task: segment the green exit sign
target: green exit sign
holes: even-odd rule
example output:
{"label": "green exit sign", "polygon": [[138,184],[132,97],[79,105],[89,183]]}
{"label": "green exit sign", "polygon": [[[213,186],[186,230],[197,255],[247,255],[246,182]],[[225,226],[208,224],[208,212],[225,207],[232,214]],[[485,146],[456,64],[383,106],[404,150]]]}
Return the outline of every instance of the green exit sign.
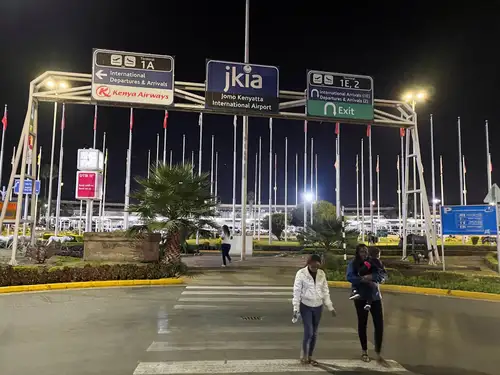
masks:
{"label": "green exit sign", "polygon": [[373,121],[374,116],[373,93],[373,82],[372,77],[315,71],[309,71],[307,85],[307,99],[306,103],[307,113],[309,116],[340,120],[359,120],[363,122],[368,122]]}

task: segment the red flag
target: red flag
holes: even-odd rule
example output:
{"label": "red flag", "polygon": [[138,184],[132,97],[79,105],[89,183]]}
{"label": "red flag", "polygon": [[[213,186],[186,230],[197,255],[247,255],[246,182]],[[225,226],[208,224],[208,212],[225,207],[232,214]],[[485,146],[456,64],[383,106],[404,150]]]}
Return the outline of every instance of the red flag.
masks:
{"label": "red flag", "polygon": [[337,122],[335,125],[335,134],[338,135],[339,135],[340,129],[340,124]]}
{"label": "red flag", "polygon": [[95,131],[97,127],[97,105],[95,105],[94,117],[93,124],[93,130]]}
{"label": "red flag", "polygon": [[63,103],[62,110],[61,126],[61,130],[64,130],[65,128],[65,103]]}
{"label": "red flag", "polygon": [[400,128],[400,137],[404,137],[405,135],[405,129],[404,128]]}
{"label": "red flag", "polygon": [[130,130],[134,129],[133,128],[133,108],[130,108]]}
{"label": "red flag", "polygon": [[367,125],[367,137],[371,137],[371,125]]}
{"label": "red flag", "polygon": [[167,127],[168,112],[166,109],[165,112],[163,123],[163,128],[166,129]]}
{"label": "red flag", "polygon": [[5,105],[4,114],[2,120],[1,119],[3,126],[3,130],[5,131],[7,127],[7,105]]}

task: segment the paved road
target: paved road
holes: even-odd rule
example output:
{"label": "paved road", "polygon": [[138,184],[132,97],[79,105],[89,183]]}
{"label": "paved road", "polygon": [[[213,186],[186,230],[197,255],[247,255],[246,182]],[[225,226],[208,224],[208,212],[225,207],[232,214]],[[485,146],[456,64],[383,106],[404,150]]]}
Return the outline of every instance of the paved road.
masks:
{"label": "paved road", "polygon": [[[319,372],[341,374],[381,374],[373,363],[366,368],[355,370],[361,365],[353,309],[347,298],[347,291],[332,289],[332,298],[340,316],[334,319],[325,314],[322,322],[316,358],[324,359],[328,366],[323,368],[299,367],[296,360],[299,355],[301,327],[290,322],[290,287],[243,285],[202,285],[201,279],[188,286],[86,290],[8,295],[0,295],[0,375],[49,375],[58,374],[87,375],[214,374],[218,373],[235,374],[250,372],[266,374]],[[500,304],[447,298],[386,294],[384,299],[386,324],[385,351],[387,358],[396,361],[386,374],[457,375],[499,374]]]}

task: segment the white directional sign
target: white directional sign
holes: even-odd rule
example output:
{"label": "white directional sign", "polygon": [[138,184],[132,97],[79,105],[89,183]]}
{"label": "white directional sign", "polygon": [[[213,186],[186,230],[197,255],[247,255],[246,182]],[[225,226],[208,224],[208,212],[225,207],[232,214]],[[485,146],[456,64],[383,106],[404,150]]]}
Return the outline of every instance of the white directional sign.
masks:
{"label": "white directional sign", "polygon": [[92,99],[99,102],[106,102],[164,106],[172,105],[174,98],[174,58],[166,55],[154,55],[95,49],[93,53]]}

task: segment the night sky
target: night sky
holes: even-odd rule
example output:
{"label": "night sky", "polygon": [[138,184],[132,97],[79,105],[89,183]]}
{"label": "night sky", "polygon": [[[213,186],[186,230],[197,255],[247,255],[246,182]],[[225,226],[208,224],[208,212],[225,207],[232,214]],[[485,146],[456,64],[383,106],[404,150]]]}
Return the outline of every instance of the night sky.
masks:
{"label": "night sky", "polygon": [[[425,173],[430,194],[430,150],[429,113],[434,115],[436,158],[443,154],[446,204],[459,204],[457,116],[461,116],[463,147],[467,168],[468,203],[481,203],[487,191],[484,121],[489,120],[494,183],[499,176],[500,155],[497,151],[497,140],[500,136],[500,107],[496,96],[500,82],[498,62],[494,57],[500,35],[497,2],[482,2],[481,6],[448,5],[444,2],[371,2],[361,6],[359,2],[319,1],[298,2],[252,0],[251,4],[250,29],[250,62],[280,67],[280,89],[303,91],[306,85],[306,69],[312,69],[371,75],[374,79],[375,97],[379,99],[399,99],[406,88],[423,87],[431,92],[430,101],[417,106]],[[93,48],[174,55],[176,80],[203,83],[206,58],[242,62],[244,51],[244,0],[210,1],[164,1],[156,8],[153,2],[34,0],[2,0],[0,4],[0,44],[3,48],[0,63],[0,104],[7,103],[9,108],[4,160],[3,185],[7,184],[13,146],[17,143],[26,110],[29,81],[48,69],[90,74]],[[98,145],[102,145],[102,135],[105,130],[108,136],[109,162],[108,202],[123,202],[126,152],[128,139],[129,111],[123,108],[100,107],[98,119]],[[68,105],[66,120],[63,199],[74,199],[77,149],[92,146],[93,107]],[[216,136],[216,149],[219,153],[219,191],[223,203],[230,203],[232,194],[232,116],[204,115],[203,169],[209,172],[211,134]],[[289,140],[289,204],[295,201],[295,153],[299,154],[299,180],[302,187],[303,145],[303,123],[299,121],[274,120],[274,146],[278,155],[278,203],[284,203],[284,136]],[[374,127],[372,131],[374,163],[376,154],[380,154],[381,204],[397,204],[397,175],[396,162],[400,147],[398,130]],[[132,175],[146,175],[148,148],[156,158],[156,133],[162,132],[163,110],[135,110]],[[334,168],[335,148],[334,124],[309,123],[309,135],[314,138],[319,161],[319,198],[334,201],[335,172]],[[344,204],[355,204],[355,157],[367,128],[362,125],[342,125],[342,200]],[[168,127],[168,150],[173,149],[175,163],[181,162],[182,134],[187,136],[187,155],[190,160],[192,150],[198,150],[198,114],[170,111]],[[263,141],[263,202],[267,202],[268,180],[268,119],[251,118],[249,129],[249,192],[254,186],[254,161],[260,135]],[[49,163],[53,104],[41,103],[39,122],[39,143],[43,148],[42,164]],[[241,117],[238,139],[238,203],[240,199],[241,163]],[[368,158],[365,154],[366,203],[368,199]]]}

